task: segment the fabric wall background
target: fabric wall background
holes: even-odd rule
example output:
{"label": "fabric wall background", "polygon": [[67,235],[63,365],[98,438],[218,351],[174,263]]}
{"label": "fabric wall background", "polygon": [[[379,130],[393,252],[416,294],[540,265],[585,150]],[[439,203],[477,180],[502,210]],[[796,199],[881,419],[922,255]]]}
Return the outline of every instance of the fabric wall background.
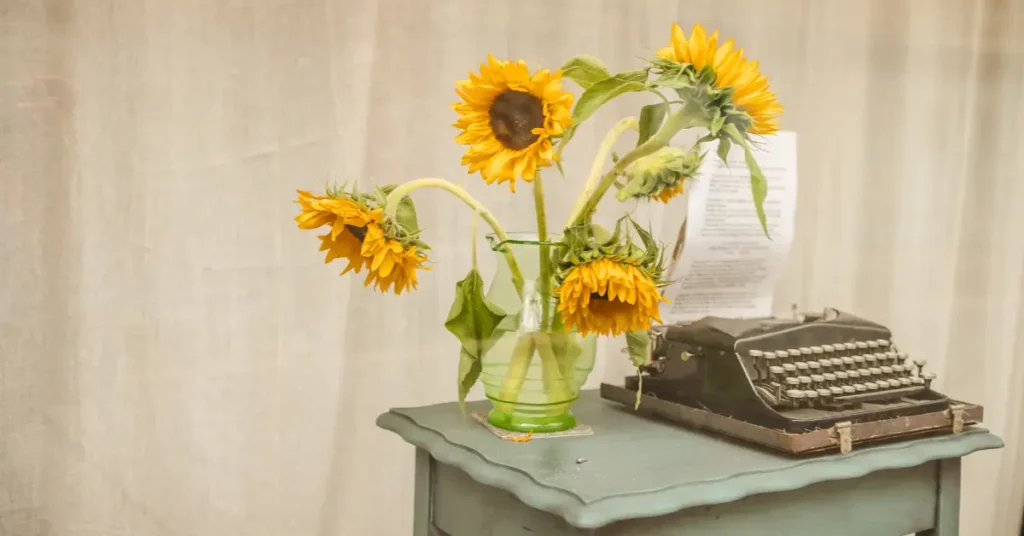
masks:
{"label": "fabric wall background", "polygon": [[[986,425],[1006,439],[1006,449],[973,455],[964,463],[963,535],[1015,535],[1024,498],[1024,256],[1024,106],[1024,4],[1019,1],[655,1],[295,0],[226,1],[0,0],[0,534],[6,536],[405,535],[411,522],[412,448],[373,424],[386,408],[448,401],[455,396],[457,342],[436,322],[449,308],[453,287],[469,266],[468,212],[440,191],[416,194],[436,266],[411,296],[379,296],[322,264],[315,235],[294,228],[294,189],[320,187],[326,178],[394,181],[437,175],[462,181],[512,229],[530,228],[529,200],[464,174],[454,142],[453,84],[490,53],[555,68],[572,53],[597,54],[615,70],[626,69],[667,41],[671,21],[721,28],[760,60],[787,109],[783,128],[799,132],[801,184],[797,242],[777,293],[779,308],[838,306],[888,324],[909,353],[928,360],[943,392],[986,405]],[[555,221],[563,220],[604,131],[641,101],[625,98],[601,112],[567,152],[567,181],[549,173],[547,188]],[[591,383],[616,379],[627,370],[616,341],[609,341]]]}

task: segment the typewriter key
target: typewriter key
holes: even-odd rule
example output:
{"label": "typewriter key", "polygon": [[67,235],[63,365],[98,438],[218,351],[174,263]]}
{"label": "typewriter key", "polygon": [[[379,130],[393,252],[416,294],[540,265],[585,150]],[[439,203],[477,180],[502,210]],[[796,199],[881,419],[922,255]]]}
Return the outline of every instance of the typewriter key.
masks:
{"label": "typewriter key", "polygon": [[868,347],[867,343],[862,341],[860,341],[855,343],[855,345],[857,349],[862,351],[867,349]]}
{"label": "typewriter key", "polygon": [[832,373],[827,373],[823,374],[824,381],[832,382],[836,381],[837,377],[836,374]]}
{"label": "typewriter key", "polygon": [[892,374],[894,371],[892,367],[886,366],[881,366],[880,369],[883,374]]}
{"label": "typewriter key", "polygon": [[877,383],[868,381],[870,382],[865,382],[864,385],[868,390],[876,390],[880,387]]}
{"label": "typewriter key", "polygon": [[823,352],[827,353],[831,353],[835,351],[834,345],[830,345],[826,344],[821,346]]}
{"label": "typewriter key", "polygon": [[867,347],[871,349],[877,349],[879,345],[877,341],[867,341]]}
{"label": "typewriter key", "polygon": [[[839,396],[843,394],[845,392],[843,387],[837,386],[833,386],[829,388],[829,389],[833,395],[834,396]],[[855,391],[851,387],[851,393]]]}

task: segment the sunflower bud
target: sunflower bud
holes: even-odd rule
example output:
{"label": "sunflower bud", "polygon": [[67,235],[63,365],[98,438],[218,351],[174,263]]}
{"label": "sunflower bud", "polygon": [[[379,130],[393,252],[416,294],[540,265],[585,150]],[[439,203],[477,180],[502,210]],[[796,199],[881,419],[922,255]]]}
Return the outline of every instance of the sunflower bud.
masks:
{"label": "sunflower bud", "polygon": [[703,161],[703,155],[694,150],[688,151],[675,147],[665,147],[632,163],[626,170],[627,183],[617,194],[617,199],[621,201],[633,198],[640,199],[657,199],[663,203],[667,203],[672,198],[682,193],[685,180],[692,177]]}

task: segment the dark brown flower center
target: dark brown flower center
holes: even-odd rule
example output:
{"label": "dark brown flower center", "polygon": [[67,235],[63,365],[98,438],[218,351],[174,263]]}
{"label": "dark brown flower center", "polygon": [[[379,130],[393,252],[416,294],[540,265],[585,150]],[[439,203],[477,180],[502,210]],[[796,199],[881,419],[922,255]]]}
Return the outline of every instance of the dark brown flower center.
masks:
{"label": "dark brown flower center", "polygon": [[515,150],[523,149],[529,146],[540,137],[532,133],[533,129],[543,127],[544,123],[543,104],[535,95],[519,91],[508,90],[496,97],[491,107],[489,113],[492,130],[495,136],[505,147]]}
{"label": "dark brown flower center", "polygon": [[367,227],[358,227],[350,225],[345,225],[346,229],[361,242],[363,242],[367,232]]}

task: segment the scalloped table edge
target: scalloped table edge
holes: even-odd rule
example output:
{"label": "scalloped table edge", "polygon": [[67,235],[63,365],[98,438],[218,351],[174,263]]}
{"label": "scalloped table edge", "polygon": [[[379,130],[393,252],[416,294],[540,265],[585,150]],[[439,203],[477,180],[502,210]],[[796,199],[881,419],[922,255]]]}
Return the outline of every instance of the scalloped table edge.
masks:
{"label": "scalloped table edge", "polygon": [[[607,497],[587,503],[575,494],[540,483],[524,472],[514,467],[493,462],[476,450],[452,443],[440,432],[420,425],[407,415],[390,411],[380,415],[376,421],[378,427],[396,433],[408,443],[423,449],[440,462],[459,468],[479,483],[507,491],[529,506],[561,517],[577,528],[594,529],[622,520],[662,516],[697,506],[727,503],[757,494],[789,491],[820,482],[857,478],[876,471],[914,467],[930,461],[962,457],[977,451],[1002,448],[1004,442],[984,428],[971,427],[959,435],[944,435],[857,451],[847,455],[848,463],[834,463],[834,458],[795,459],[796,465],[777,470],[742,473],[727,478]],[[650,501],[651,494],[659,494],[658,501]]]}

